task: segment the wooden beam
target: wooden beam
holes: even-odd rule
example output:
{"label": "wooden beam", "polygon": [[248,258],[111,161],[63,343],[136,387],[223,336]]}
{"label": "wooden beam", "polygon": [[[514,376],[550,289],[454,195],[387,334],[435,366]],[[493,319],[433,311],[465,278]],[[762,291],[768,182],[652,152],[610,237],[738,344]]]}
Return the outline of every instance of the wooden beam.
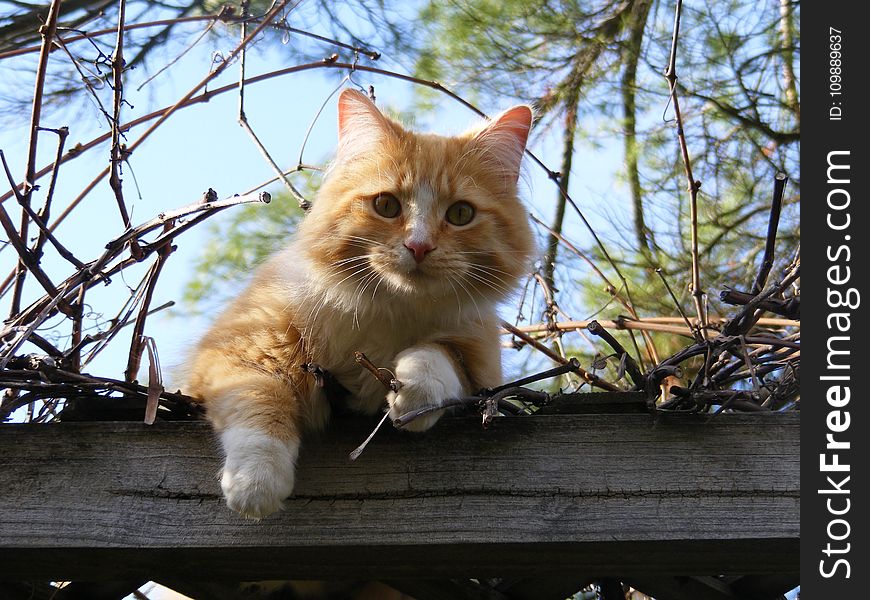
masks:
{"label": "wooden beam", "polygon": [[715,418],[621,414],[497,418],[488,430],[481,430],[478,419],[444,419],[427,434],[415,435],[384,428],[355,463],[346,457],[368,434],[373,423],[365,419],[334,421],[330,433],[304,441],[295,492],[284,511],[258,522],[244,520],[224,506],[217,479],[220,463],[215,438],[206,423],[75,423],[0,426],[0,580],[217,579],[366,579],[576,576],[763,574],[793,573],[798,565],[799,515],[799,414],[720,415]]}

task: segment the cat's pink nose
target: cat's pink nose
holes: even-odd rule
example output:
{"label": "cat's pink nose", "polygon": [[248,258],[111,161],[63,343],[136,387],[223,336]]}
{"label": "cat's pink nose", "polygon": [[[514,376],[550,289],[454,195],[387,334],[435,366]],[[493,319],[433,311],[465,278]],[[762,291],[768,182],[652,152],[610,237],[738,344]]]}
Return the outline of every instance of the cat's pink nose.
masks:
{"label": "cat's pink nose", "polygon": [[416,263],[421,263],[429,252],[433,251],[435,248],[430,242],[409,240],[404,242],[404,246],[413,254]]}

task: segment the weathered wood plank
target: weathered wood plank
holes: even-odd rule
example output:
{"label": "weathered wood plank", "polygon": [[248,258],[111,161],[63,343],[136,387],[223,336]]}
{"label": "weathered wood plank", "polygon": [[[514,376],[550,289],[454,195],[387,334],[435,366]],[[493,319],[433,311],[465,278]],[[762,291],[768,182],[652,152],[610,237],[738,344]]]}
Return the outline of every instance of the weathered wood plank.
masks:
{"label": "weathered wood plank", "polygon": [[0,579],[121,579],[138,577],[188,579],[517,577],[580,573],[621,576],[632,573],[713,574],[758,574],[794,572],[798,563],[799,503],[798,415],[722,415],[712,420],[623,414],[499,418],[484,432],[476,419],[445,419],[424,436],[382,431],[355,464],[346,455],[370,432],[369,420],[337,421],[329,433],[304,443],[294,495],[283,512],[258,522],[243,520],[224,506],[216,476],[221,464],[213,435],[205,423],[72,423],[40,426],[0,425]]}

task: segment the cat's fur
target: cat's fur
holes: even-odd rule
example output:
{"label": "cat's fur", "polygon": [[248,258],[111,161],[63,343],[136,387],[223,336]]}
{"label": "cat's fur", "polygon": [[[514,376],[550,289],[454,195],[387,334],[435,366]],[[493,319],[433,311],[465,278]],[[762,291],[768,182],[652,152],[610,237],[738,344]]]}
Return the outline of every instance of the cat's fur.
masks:
{"label": "cat's fur", "polygon": [[[383,115],[365,95],[346,89],[339,98],[339,150],[310,212],[302,221],[294,241],[260,268],[249,287],[225,310],[200,342],[193,357],[188,390],[205,403],[208,417],[219,434],[226,457],[221,484],[229,506],[247,517],[260,518],[279,509],[294,486],[294,465],[304,430],[324,428],[330,413],[329,403],[302,365],[312,361],[330,371],[351,394],[350,409],[373,414],[388,402],[392,416],[501,383],[499,328],[495,306],[509,294],[527,267],[534,246],[526,214],[517,196],[517,180],[532,117],[528,106],[515,106],[478,129],[456,137],[412,133]],[[376,365],[390,368],[404,385],[398,393],[385,394],[382,385],[353,361],[355,350],[363,351]],[[376,213],[372,200],[381,193],[390,193],[401,202],[401,214],[391,219]],[[475,207],[474,218],[464,226],[446,221],[446,210],[460,199]],[[439,419],[442,410],[409,423],[407,430],[426,430]]]}

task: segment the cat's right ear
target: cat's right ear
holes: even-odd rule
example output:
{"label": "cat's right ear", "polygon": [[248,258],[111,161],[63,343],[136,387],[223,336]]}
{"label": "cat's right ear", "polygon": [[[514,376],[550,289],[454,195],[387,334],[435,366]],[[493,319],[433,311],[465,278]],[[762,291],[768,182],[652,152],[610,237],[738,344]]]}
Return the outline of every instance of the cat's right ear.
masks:
{"label": "cat's right ear", "polygon": [[346,89],[341,92],[338,102],[338,157],[342,160],[346,160],[358,155],[375,150],[391,135],[392,127],[387,119],[367,96],[360,92],[352,89]]}
{"label": "cat's right ear", "polygon": [[528,137],[533,120],[533,111],[528,105],[518,105],[503,112],[496,117],[474,136],[474,143],[485,150],[487,156],[491,157],[496,167],[504,177],[506,182],[515,183],[518,179]]}

